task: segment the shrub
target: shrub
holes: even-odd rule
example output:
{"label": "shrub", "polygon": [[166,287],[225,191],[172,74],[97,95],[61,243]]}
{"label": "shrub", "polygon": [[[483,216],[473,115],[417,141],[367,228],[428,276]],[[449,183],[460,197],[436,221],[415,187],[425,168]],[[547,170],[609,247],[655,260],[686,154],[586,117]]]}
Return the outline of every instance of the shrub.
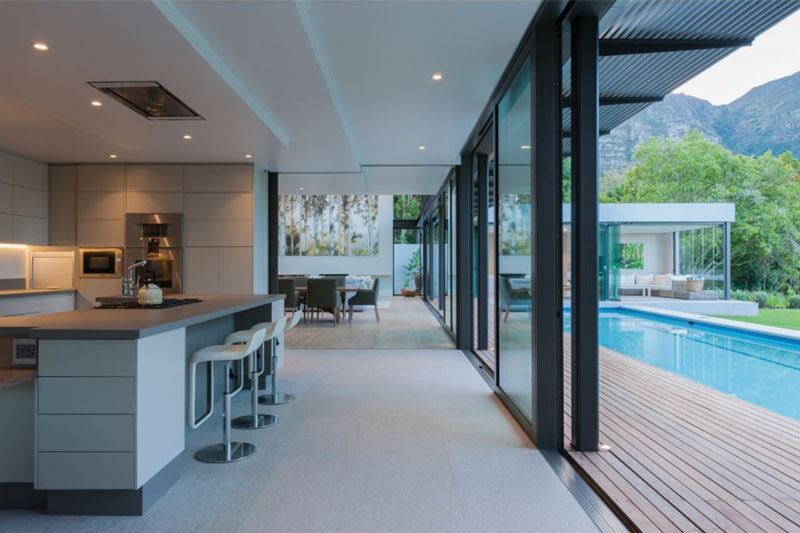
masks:
{"label": "shrub", "polygon": [[767,307],[769,302],[769,294],[764,291],[757,291],[752,293],[753,301],[757,302],[760,308]]}
{"label": "shrub", "polygon": [[800,295],[793,295],[788,297],[788,308],[793,309],[800,309]]}
{"label": "shrub", "polygon": [[733,290],[731,296],[732,300],[747,301],[754,301],[753,295],[750,291],[740,290]]}
{"label": "shrub", "polygon": [[767,307],[774,309],[785,309],[787,306],[787,301],[786,297],[781,294],[777,293],[770,293],[768,296]]}

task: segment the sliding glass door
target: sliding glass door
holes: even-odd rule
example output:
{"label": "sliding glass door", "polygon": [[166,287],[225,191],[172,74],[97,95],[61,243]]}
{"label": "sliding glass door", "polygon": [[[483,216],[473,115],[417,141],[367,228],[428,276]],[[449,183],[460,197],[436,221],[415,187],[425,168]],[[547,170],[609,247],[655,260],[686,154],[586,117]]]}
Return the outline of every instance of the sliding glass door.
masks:
{"label": "sliding glass door", "polygon": [[498,304],[499,308],[497,350],[498,360],[498,384],[529,422],[533,422],[532,359],[532,224],[530,120],[531,116],[530,79],[530,62],[525,62],[526,67],[520,71],[498,105],[498,146],[496,192],[498,200],[497,219],[498,266]]}

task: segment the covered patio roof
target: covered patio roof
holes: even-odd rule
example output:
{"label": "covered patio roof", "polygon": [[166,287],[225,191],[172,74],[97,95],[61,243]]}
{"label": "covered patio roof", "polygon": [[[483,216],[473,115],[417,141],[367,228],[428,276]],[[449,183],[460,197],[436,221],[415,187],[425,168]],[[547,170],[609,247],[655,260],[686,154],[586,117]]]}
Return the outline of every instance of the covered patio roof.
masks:
{"label": "covered patio roof", "polygon": [[[735,204],[729,203],[600,203],[599,208],[598,219],[600,223],[639,224],[669,224],[673,225],[686,224],[718,224],[735,222]],[[571,204],[562,204],[562,219],[565,224],[571,223]]]}

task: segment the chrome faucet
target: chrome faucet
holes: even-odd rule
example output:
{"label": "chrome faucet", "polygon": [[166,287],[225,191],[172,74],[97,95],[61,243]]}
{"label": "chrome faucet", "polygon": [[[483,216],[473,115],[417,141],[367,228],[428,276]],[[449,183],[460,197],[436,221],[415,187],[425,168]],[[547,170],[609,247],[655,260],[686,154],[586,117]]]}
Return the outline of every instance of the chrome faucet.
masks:
{"label": "chrome faucet", "polygon": [[128,267],[127,274],[123,279],[122,284],[122,293],[123,297],[135,297],[139,288],[139,281],[138,276],[134,277],[136,268],[147,264],[147,260],[142,260],[142,261],[135,263]]}

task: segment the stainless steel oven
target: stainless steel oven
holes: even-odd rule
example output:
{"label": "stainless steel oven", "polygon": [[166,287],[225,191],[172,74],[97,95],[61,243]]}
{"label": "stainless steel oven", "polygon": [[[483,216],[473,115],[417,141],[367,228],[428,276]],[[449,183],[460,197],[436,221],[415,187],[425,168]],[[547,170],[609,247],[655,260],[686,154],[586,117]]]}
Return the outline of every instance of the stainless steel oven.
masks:
{"label": "stainless steel oven", "polygon": [[122,265],[123,253],[121,249],[117,248],[79,248],[79,278],[122,278]]}
{"label": "stainless steel oven", "polygon": [[141,282],[151,281],[157,284],[166,293],[178,293],[182,292],[183,234],[183,218],[181,214],[169,213],[171,214],[126,214],[126,231],[125,268],[143,260],[147,261],[145,266],[137,268],[136,274]]}

